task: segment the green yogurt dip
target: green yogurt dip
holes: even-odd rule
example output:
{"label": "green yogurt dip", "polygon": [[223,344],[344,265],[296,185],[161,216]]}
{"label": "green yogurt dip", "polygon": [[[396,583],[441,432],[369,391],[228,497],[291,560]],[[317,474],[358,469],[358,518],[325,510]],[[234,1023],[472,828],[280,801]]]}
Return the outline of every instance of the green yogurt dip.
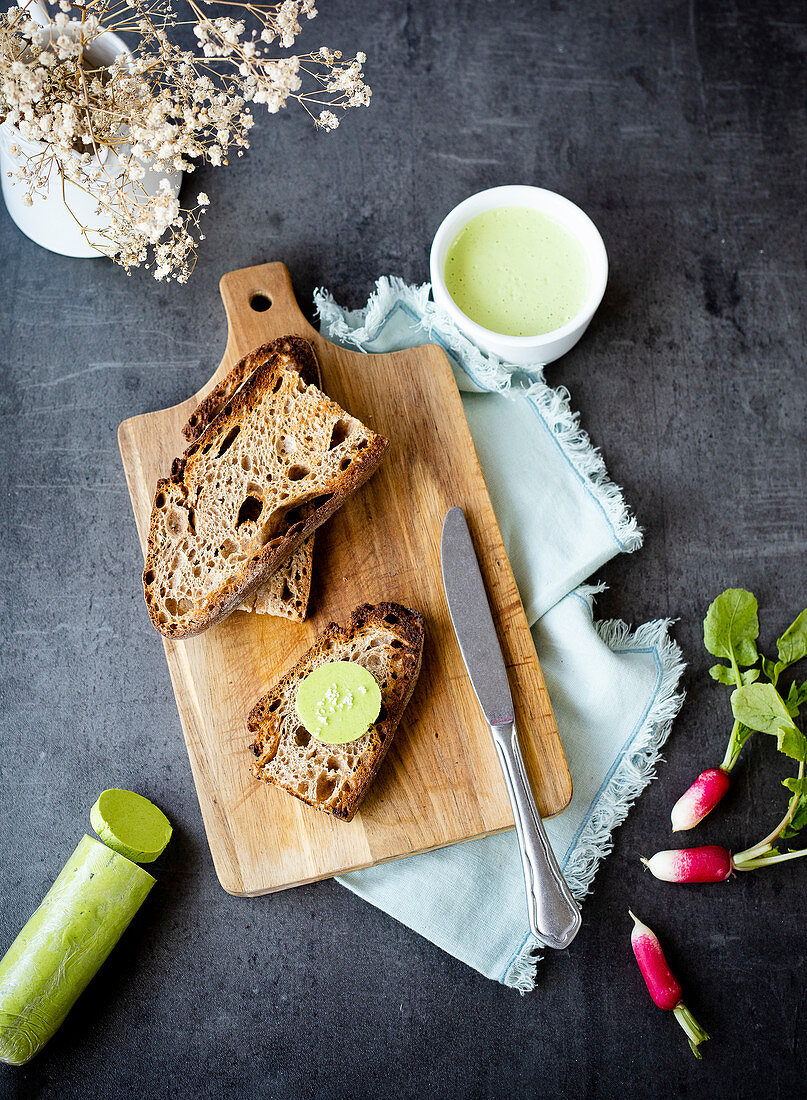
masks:
{"label": "green yogurt dip", "polygon": [[523,337],[541,335],[560,328],[577,315],[585,303],[589,287],[588,261],[582,245],[562,224],[546,214],[526,207],[509,206],[487,211],[471,219],[457,235],[448,250],[444,267],[446,287],[459,309],[475,322],[498,334]]}

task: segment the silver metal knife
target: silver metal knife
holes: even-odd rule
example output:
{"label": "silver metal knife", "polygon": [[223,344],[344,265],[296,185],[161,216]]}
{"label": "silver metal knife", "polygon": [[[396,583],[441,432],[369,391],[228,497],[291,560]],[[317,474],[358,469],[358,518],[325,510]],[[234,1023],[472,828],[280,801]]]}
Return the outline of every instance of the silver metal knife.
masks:
{"label": "silver metal knife", "polygon": [[529,922],[532,933],[546,946],[561,949],[568,947],[581,927],[580,911],[567,886],[551,848],[528,781],[516,731],[513,703],[507,673],[467,522],[461,508],[453,507],[446,515],[442,531],[441,548],[442,574],[450,615],[465,664],[482,710],[489,725],[510,798],[524,872]]}

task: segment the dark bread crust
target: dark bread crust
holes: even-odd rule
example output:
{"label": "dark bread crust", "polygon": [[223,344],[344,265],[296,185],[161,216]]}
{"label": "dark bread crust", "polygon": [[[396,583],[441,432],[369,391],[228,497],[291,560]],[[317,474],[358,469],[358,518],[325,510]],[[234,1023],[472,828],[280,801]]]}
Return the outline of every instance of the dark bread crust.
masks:
{"label": "dark bread crust", "polygon": [[195,409],[182,429],[183,434],[190,443],[194,442],[223,411],[227,402],[256,369],[275,354],[285,354],[294,358],[300,365],[300,373],[307,380],[321,388],[319,365],[314,352],[308,341],[301,337],[286,335],[265,344],[249,353],[236,363],[230,371],[209,393]]}
{"label": "dark bread crust", "polygon": [[[277,786],[312,806],[345,821],[350,821],[359,807],[389,748],[395,731],[414,691],[421,668],[425,629],[424,616],[419,612],[392,601],[374,605],[364,604],[355,609],[346,628],[332,622],[303,656],[253,708],[248,717],[247,728],[255,736],[249,748],[259,760],[251,765],[251,773],[257,779]],[[282,703],[313,668],[325,663],[336,645],[346,642],[367,626],[383,633],[392,633],[400,647],[395,654],[396,669],[400,670],[396,680],[387,678],[380,686],[382,693],[382,711],[379,719],[364,736],[372,735],[373,741],[370,751],[364,753],[352,773],[350,785],[331,805],[293,789],[272,773],[271,766],[281,740],[280,717]]]}
{"label": "dark bread crust", "polygon": [[[378,468],[389,446],[389,440],[367,430],[370,439],[339,477],[337,487],[299,508],[300,515],[285,530],[281,530],[231,577],[205,598],[204,606],[180,622],[165,618],[153,590],[158,579],[155,568],[161,539],[154,520],[160,498],[185,504],[188,476],[192,474],[200,452],[211,448],[236,427],[248,426],[250,415],[262,396],[280,383],[285,372],[289,370],[288,359],[265,345],[244,358],[256,365],[216,417],[181,456],[174,460],[170,477],[157,481],[143,578],[145,599],[153,625],[164,636],[174,638],[194,636],[220,621],[250,599],[273,574],[316,529],[336,512]],[[319,376],[316,359],[308,343],[295,338],[294,368],[307,386],[316,386]],[[320,393],[321,398],[335,408],[340,408]]]}

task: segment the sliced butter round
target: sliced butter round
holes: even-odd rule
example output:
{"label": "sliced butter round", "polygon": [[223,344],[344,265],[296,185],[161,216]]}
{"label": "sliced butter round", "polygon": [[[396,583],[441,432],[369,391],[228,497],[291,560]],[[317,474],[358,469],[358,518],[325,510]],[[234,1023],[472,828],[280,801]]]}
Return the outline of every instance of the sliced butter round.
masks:
{"label": "sliced butter round", "polygon": [[160,809],[143,796],[131,791],[122,789],[108,789],[101,794],[90,812],[91,825],[101,840],[110,848],[136,863],[151,863],[161,855],[168,843],[172,834],[172,828],[167,818]]}
{"label": "sliced butter round", "polygon": [[362,736],[377,719],[381,708],[381,695],[379,687],[372,675],[362,665],[347,661],[335,661],[318,666],[299,683],[296,695],[296,709],[300,722],[315,739],[330,744],[341,744],[353,741]]}

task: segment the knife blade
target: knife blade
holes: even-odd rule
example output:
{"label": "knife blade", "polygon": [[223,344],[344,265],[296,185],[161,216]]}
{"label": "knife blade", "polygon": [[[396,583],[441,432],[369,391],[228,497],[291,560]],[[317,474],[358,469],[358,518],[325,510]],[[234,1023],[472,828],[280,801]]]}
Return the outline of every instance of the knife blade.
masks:
{"label": "knife blade", "polygon": [[533,935],[547,946],[562,949],[570,944],[581,927],[580,913],[555,859],[533,797],[520,749],[508,676],[479,565],[465,516],[460,507],[449,509],[444,521],[441,540],[441,568],[448,607],[462,656],[481,708],[489,725],[511,803],[524,874],[529,924]]}
{"label": "knife blade", "polygon": [[490,726],[514,722],[513,703],[508,678],[486,592],[465,516],[461,508],[451,508],[445,517],[441,543],[441,563],[444,587],[451,617],[464,662],[482,710]]}

